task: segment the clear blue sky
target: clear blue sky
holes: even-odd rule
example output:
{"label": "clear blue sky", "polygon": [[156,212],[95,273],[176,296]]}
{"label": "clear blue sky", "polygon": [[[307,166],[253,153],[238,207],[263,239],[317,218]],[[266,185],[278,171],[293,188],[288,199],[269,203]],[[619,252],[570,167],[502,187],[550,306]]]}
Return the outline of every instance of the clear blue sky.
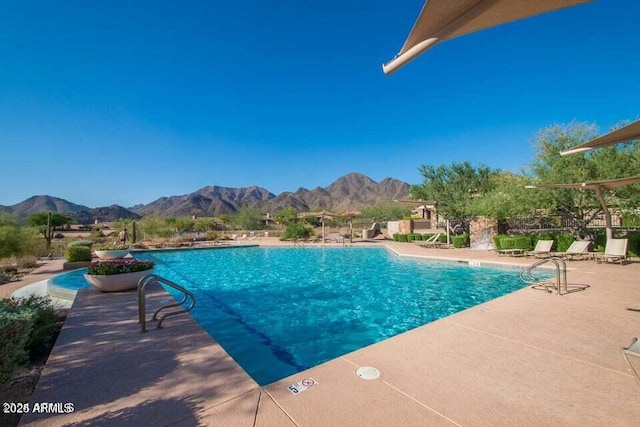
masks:
{"label": "clear blue sky", "polygon": [[327,185],[346,173],[360,172],[377,181],[389,176],[415,184],[420,182],[419,165],[467,161],[518,172],[532,160],[535,132],[545,127],[574,120],[596,123],[602,133],[620,121],[639,118],[640,80],[640,2],[636,0],[602,0],[516,22],[441,43],[389,77],[382,73],[381,64],[391,59],[401,47],[422,6],[422,0],[383,1],[379,0],[145,1],[26,1],[4,2],[0,16],[0,204],[11,205],[37,194],[47,194],[92,207],[148,203],[162,196],[186,194],[208,185],[239,187],[259,185],[274,193]]}

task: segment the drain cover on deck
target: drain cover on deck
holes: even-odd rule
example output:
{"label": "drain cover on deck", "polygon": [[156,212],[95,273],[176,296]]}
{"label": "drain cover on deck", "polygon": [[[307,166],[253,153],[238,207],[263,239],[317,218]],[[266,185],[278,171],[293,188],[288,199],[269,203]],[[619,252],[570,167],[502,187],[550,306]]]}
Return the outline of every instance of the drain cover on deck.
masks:
{"label": "drain cover on deck", "polygon": [[373,367],[361,367],[356,370],[356,375],[362,379],[369,380],[374,380],[379,378],[380,376],[380,371]]}

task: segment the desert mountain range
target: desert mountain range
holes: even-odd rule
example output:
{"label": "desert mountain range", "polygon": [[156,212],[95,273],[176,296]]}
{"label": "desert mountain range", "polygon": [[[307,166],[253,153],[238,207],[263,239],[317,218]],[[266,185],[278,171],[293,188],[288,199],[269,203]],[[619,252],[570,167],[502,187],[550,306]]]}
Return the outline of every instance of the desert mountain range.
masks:
{"label": "desert mountain range", "polygon": [[338,212],[357,209],[381,202],[408,197],[410,184],[393,178],[386,178],[379,182],[359,173],[352,173],[339,178],[327,187],[317,187],[312,190],[300,188],[294,192],[286,192],[276,195],[261,187],[232,188],[216,186],[207,186],[189,194],[176,196],[162,197],[148,204],[127,208],[117,205],[94,208],[76,204],[66,200],[46,195],[34,196],[12,206],[0,206],[0,212],[6,212],[22,217],[41,211],[59,212],[69,216],[80,224],[88,224],[96,220],[100,222],[124,218],[136,219],[154,213],[164,217],[192,215],[203,216],[212,216],[235,213],[241,206],[257,207],[265,212],[274,213],[283,208],[290,206],[301,212],[325,209]]}

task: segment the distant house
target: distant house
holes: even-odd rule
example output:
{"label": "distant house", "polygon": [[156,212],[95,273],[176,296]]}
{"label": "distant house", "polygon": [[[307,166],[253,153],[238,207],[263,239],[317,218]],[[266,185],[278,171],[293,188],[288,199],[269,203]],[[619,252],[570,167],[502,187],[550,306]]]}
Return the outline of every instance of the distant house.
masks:
{"label": "distant house", "polygon": [[424,202],[424,204],[416,206],[412,211],[412,216],[417,218],[421,218],[427,220],[437,220],[437,211],[435,206],[435,202]]}

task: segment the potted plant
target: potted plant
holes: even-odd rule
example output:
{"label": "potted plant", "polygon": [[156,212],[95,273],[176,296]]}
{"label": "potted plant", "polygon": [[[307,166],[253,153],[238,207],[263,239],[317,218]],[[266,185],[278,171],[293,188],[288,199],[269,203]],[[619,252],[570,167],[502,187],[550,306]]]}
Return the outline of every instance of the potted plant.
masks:
{"label": "potted plant", "polygon": [[115,246],[105,246],[96,248],[95,253],[100,259],[117,259],[122,258],[129,254],[130,248],[127,246]]}
{"label": "potted plant", "polygon": [[103,292],[113,292],[129,290],[137,288],[138,282],[141,278],[153,272],[154,263],[151,261],[132,259],[117,259],[101,261],[100,260],[92,262],[84,276],[87,281],[94,287]]}

